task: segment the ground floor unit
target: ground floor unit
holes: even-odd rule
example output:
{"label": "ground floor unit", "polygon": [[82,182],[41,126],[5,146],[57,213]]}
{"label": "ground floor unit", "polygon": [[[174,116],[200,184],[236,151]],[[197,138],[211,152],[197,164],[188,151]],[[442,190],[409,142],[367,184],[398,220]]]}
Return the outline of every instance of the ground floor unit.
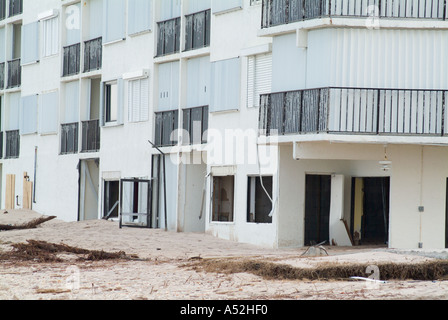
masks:
{"label": "ground floor unit", "polygon": [[2,208],[31,208],[39,213],[57,216],[64,221],[92,220],[105,218],[119,220],[122,227],[140,227],[159,228],[174,232],[194,232],[207,233],[220,238],[275,248],[300,247],[323,243],[336,246],[380,245],[396,248],[424,248],[438,249],[448,247],[447,216],[448,147],[434,145],[366,143],[323,141],[283,142],[268,148],[261,145],[254,149],[257,154],[254,162],[247,162],[248,157],[244,156],[239,160],[210,161],[212,151],[206,148],[170,149],[163,155],[160,150],[142,144],[139,155],[134,154],[132,145],[127,151],[111,150],[105,153],[59,156],[43,148],[36,150],[24,140],[24,147],[35,152],[23,153],[20,159],[4,160],[1,166]]}

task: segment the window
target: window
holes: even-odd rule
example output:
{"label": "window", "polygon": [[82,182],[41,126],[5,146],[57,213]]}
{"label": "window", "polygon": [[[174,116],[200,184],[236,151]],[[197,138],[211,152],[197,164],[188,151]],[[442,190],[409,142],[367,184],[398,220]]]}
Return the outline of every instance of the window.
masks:
{"label": "window", "polygon": [[241,0],[212,0],[212,10],[214,14],[223,13],[224,13],[235,10],[241,9],[243,5],[243,1]]}
{"label": "window", "polygon": [[[129,8],[128,13],[128,34],[135,34],[146,31],[151,29],[152,5],[152,0],[129,0],[128,5]],[[166,0],[163,1],[166,2]]]}
{"label": "window", "polygon": [[116,122],[118,118],[118,89],[117,82],[110,82],[112,83],[107,83],[105,86],[105,119],[106,123]]}
{"label": "window", "polygon": [[145,79],[140,79],[129,81],[128,90],[128,118],[129,122],[141,122],[149,120],[149,78],[143,78]]}
{"label": "window", "polygon": [[[15,54],[17,58],[21,57],[22,64],[26,64],[33,63],[39,61],[39,27],[38,29],[39,24],[38,22],[34,22],[22,26],[22,31],[14,30],[16,46],[15,50],[17,51]],[[19,42],[21,43],[19,48]]]}
{"label": "window", "polygon": [[219,176],[217,177],[213,177],[213,185],[212,218],[213,222],[234,222],[234,190],[235,176]]}
{"label": "window", "polygon": [[49,93],[43,94],[40,96],[39,111],[39,133],[44,134],[57,133],[58,117],[58,107],[59,95],[57,91]]}
{"label": "window", "polygon": [[268,177],[248,177],[248,190],[247,217],[247,222],[254,223],[272,223],[272,210],[273,208],[272,203],[273,177],[272,176]]}
{"label": "window", "polygon": [[126,9],[126,2],[123,0],[116,0],[112,1],[104,1],[104,14],[105,12],[103,23],[104,23],[103,30],[104,39],[104,43],[121,40],[125,39],[125,33],[126,27],[125,23],[126,19],[125,15]]}
{"label": "window", "polygon": [[58,32],[59,28],[59,21],[58,16],[50,19],[44,20],[42,22],[42,56],[45,57],[58,54],[59,40],[58,42],[59,36]]}
{"label": "window", "polygon": [[258,107],[260,103],[260,95],[270,93],[272,87],[271,83],[272,79],[272,54],[271,53],[267,54],[256,55],[248,57],[247,84],[247,107]]}
{"label": "window", "polygon": [[30,95],[32,96],[21,97],[21,112],[20,133],[23,135],[29,134],[33,134],[37,132],[37,118],[38,96],[36,95]]}
{"label": "window", "polygon": [[240,98],[240,58],[234,58],[232,59],[219,61],[212,63],[211,90],[211,97],[210,112],[226,111],[233,110],[239,110]]}

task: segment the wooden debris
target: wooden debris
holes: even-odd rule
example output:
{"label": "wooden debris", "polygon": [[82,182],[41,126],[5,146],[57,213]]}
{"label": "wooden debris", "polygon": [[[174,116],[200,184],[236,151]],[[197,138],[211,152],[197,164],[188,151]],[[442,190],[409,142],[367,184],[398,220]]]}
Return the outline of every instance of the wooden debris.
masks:
{"label": "wooden debris", "polygon": [[0,224],[0,231],[4,231],[19,230],[33,229],[42,224],[49,221],[54,219],[58,217],[55,216],[50,216],[46,217],[41,217],[20,225],[4,225]]}

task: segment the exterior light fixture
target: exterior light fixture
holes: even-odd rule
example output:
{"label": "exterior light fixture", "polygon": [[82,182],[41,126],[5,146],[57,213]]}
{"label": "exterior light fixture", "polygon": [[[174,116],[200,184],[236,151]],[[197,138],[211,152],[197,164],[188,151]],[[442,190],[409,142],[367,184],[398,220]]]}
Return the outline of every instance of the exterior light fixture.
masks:
{"label": "exterior light fixture", "polygon": [[387,146],[385,146],[385,149],[384,160],[380,161],[379,162],[381,170],[385,172],[391,170],[392,163],[393,162],[389,160],[387,156]]}

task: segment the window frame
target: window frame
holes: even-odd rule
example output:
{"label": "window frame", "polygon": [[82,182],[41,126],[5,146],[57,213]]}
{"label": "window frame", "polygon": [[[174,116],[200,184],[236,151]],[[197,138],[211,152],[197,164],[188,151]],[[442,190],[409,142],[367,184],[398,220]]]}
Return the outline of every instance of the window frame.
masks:
{"label": "window frame", "polygon": [[[235,206],[236,200],[235,202],[236,186],[236,174],[230,175],[212,175],[211,184],[212,195],[211,200],[211,223],[228,223],[232,224],[236,222],[235,211]],[[232,211],[229,211],[229,216],[228,220],[223,220],[219,217],[223,215],[221,214],[226,212],[221,211],[215,212],[215,200],[216,202],[215,193],[216,192],[215,185],[215,179],[232,179],[231,183],[228,185],[232,187],[231,195],[227,195],[228,199],[224,201],[230,201],[229,208]],[[222,204],[223,200],[222,199],[222,195],[220,195],[218,201]]]}
{"label": "window frame", "polygon": [[[110,81],[105,83],[104,86],[104,120],[106,124],[114,124],[118,123],[118,82],[119,81],[115,80],[114,81]],[[112,100],[112,94],[114,94],[115,92],[115,99]],[[113,102],[115,102],[115,112],[113,109]],[[115,115],[116,116],[112,117],[113,113],[112,113],[114,111]],[[112,89],[115,88],[115,90]]]}
{"label": "window frame", "polygon": [[[59,54],[59,16],[57,15],[40,20],[41,26],[41,35],[42,43],[41,54],[42,58],[51,57]],[[48,35],[52,36],[51,37],[51,46],[50,53],[47,52],[47,45],[49,42]],[[51,28],[50,33],[47,32],[49,27]]]}
{"label": "window frame", "polygon": [[[247,206],[246,214],[247,212],[246,222],[252,224],[273,224],[273,218],[268,216],[272,211],[274,207],[272,203],[270,213],[262,213],[267,216],[265,218],[257,221],[257,213],[257,190],[260,185],[263,197],[267,196],[263,187],[269,192],[268,188],[265,183],[261,184],[264,179],[270,179],[270,188],[271,186],[270,195],[270,202],[273,197],[274,187],[274,175],[262,175],[264,176],[256,175],[248,175]],[[253,213],[253,217],[251,216]],[[255,189],[252,188],[255,187]]]}

